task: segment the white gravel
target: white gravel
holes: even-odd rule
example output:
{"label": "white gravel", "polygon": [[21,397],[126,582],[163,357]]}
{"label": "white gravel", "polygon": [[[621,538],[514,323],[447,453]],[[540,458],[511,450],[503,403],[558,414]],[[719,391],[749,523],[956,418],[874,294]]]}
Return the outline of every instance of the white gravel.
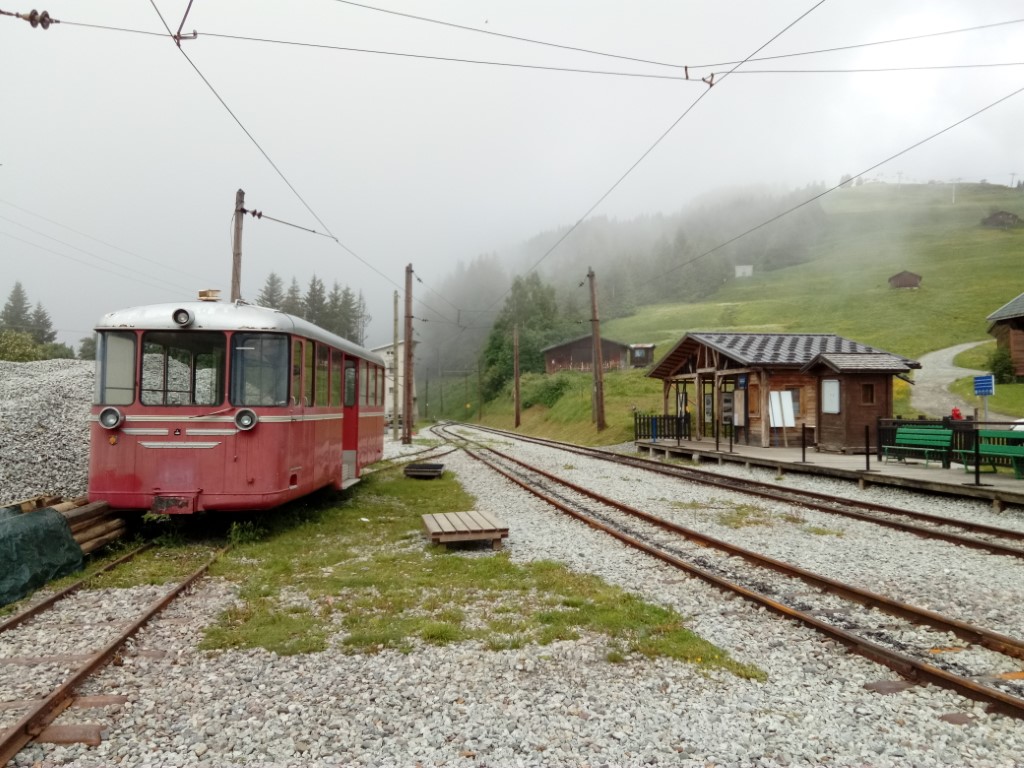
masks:
{"label": "white gravel", "polygon": [[[631,659],[617,666],[604,661],[605,644],[601,637],[498,653],[470,645],[351,657],[333,651],[285,658],[261,651],[206,653],[195,650],[202,628],[235,600],[230,585],[212,579],[141,634],[122,665],[107,668],[85,693],[120,693],[128,702],[116,707],[70,710],[61,717],[108,724],[102,745],[31,746],[12,762],[19,766],[309,766],[787,766],[1024,766],[1024,722],[991,713],[955,693],[920,685],[890,695],[872,692],[864,684],[897,678],[893,672],[845,651],[815,633],[728,597],[557,513],[459,452],[440,459],[477,498],[477,506],[504,518],[511,528],[505,549],[515,561],[554,560],[591,573],[678,611],[700,636],[769,674],[764,684],[665,660]],[[801,509],[802,522],[787,522],[779,510],[768,510],[773,524],[732,530],[720,525],[715,507],[734,503],[721,490],[709,492],[575,457],[557,456],[539,447],[515,447],[514,452],[548,462],[549,468],[638,506],[669,514],[740,543],[917,603],[945,583],[940,610],[955,611],[1020,636],[1024,570],[1002,558],[939,545],[854,521],[820,520]],[[102,609],[112,621],[129,601],[112,599]],[[421,444],[405,447],[387,441],[387,456],[422,448]],[[0,635],[0,657],[5,643],[15,643],[18,635]],[[842,536],[810,532],[818,523]],[[951,715],[968,716],[966,725],[941,719]],[[491,557],[490,551],[467,551],[465,557]],[[947,502],[929,498],[930,512]]]}

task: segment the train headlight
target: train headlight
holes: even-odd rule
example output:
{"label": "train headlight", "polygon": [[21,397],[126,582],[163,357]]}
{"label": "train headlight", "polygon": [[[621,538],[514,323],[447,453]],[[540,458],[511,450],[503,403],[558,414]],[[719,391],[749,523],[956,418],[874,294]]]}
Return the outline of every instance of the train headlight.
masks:
{"label": "train headlight", "polygon": [[178,308],[172,314],[172,319],[174,323],[184,328],[192,324],[195,318],[192,312],[185,308]]}
{"label": "train headlight", "polygon": [[241,409],[235,414],[234,421],[237,428],[242,431],[248,431],[255,427],[258,421],[258,417],[256,413],[250,409]]}
{"label": "train headlight", "polygon": [[102,410],[99,415],[98,420],[101,426],[109,430],[117,429],[124,421],[124,416],[117,408],[111,407],[107,407]]}

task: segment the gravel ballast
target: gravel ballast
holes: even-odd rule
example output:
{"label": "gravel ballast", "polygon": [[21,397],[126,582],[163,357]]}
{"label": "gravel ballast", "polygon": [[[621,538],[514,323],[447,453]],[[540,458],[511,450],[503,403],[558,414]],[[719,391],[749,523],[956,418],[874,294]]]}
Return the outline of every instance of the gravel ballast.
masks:
{"label": "gravel ballast", "polygon": [[[684,663],[636,658],[614,665],[604,659],[608,643],[601,637],[494,653],[471,644],[352,656],[335,651],[284,658],[264,651],[199,652],[196,648],[202,628],[236,600],[231,584],[210,579],[140,634],[121,665],[109,667],[81,693],[115,693],[128,697],[118,708],[70,710],[61,717],[109,724],[101,746],[28,746],[13,762],[19,766],[443,765],[452,766],[1024,766],[1024,722],[985,712],[983,707],[947,690],[918,685],[885,695],[864,685],[899,679],[893,672],[846,651],[814,632],[731,598],[554,511],[459,451],[441,459],[484,508],[510,523],[505,549],[514,561],[556,560],[677,610],[693,630],[740,661],[756,665],[769,674],[763,683]],[[870,525],[799,511],[805,522],[731,529],[679,502],[715,506],[733,502],[720,490],[705,491],[577,457],[556,459],[549,449],[518,445],[500,447],[633,505],[713,530],[715,535],[920,604],[935,599],[935,584],[947,584],[936,610],[950,611],[1020,636],[1024,566],[903,535]],[[77,445],[86,457],[85,418],[91,393],[92,365],[78,363],[81,384],[71,384],[68,366],[0,363],[1,491],[7,496],[15,476],[7,471],[11,413],[42,423],[65,397],[80,397],[81,421],[56,418],[68,456]],[[99,591],[95,609],[114,622],[134,601]],[[65,479],[37,475],[36,482],[67,483],[64,493],[84,492],[84,471],[69,468]],[[0,656],[28,655],[17,634],[0,635]],[[54,439],[32,446],[37,473],[52,463],[45,452]],[[386,441],[390,456],[423,448]],[[940,513],[948,501],[929,497],[927,510]],[[818,524],[843,535],[815,535],[808,530]],[[16,684],[16,673],[0,679],[0,692]],[[951,515],[959,516],[965,502],[950,499]],[[469,551],[464,557],[493,557],[489,551]],[[8,393],[15,393],[19,408],[9,409]],[[40,492],[28,484],[18,496]],[[68,652],[77,647],[68,632]]]}

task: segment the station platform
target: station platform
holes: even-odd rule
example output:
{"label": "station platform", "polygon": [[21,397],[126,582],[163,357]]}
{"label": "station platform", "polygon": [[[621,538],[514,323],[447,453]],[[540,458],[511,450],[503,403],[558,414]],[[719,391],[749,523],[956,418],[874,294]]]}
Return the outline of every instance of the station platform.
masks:
{"label": "station platform", "polygon": [[713,437],[697,440],[634,440],[638,453],[658,457],[693,461],[699,463],[735,463],[746,466],[767,468],[779,474],[796,473],[838,478],[857,482],[861,488],[871,485],[885,485],[938,494],[989,501],[997,512],[1013,507],[1015,512],[1024,513],[1024,480],[1017,480],[1012,471],[993,472],[986,468],[976,477],[974,470],[965,473],[963,465],[955,462],[947,469],[940,462],[915,459],[883,462],[874,455],[818,452],[813,446],[765,447],[735,444],[730,447],[727,441],[719,441],[717,448]]}

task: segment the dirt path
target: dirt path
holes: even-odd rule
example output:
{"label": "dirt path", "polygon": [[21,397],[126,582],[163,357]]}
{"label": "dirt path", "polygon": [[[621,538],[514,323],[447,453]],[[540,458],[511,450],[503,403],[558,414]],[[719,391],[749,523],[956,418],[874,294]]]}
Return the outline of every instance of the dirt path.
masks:
{"label": "dirt path", "polygon": [[[988,374],[986,371],[963,368],[953,365],[955,356],[966,350],[986,342],[982,341],[962,344],[925,354],[919,358],[922,368],[914,372],[914,385],[911,391],[911,402],[914,408],[935,418],[949,415],[953,407],[959,407],[965,416],[973,414],[974,405],[949,392],[947,388],[954,381],[964,377]],[[989,408],[988,419],[994,421],[1013,421],[1015,417],[995,413]],[[979,408],[979,418],[985,417]]]}

